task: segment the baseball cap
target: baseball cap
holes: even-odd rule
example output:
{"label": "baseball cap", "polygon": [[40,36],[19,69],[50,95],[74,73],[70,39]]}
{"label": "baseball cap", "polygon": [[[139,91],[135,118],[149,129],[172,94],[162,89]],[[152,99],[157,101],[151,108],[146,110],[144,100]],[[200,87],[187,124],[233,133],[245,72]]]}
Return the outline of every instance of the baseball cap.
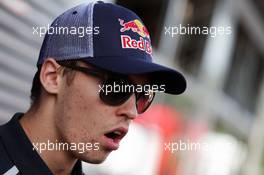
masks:
{"label": "baseball cap", "polygon": [[80,59],[96,67],[115,73],[128,75],[135,74],[148,74],[152,84],[161,85],[165,85],[165,93],[176,94],[180,94],[184,92],[186,88],[186,81],[183,75],[178,71],[153,62],[151,41],[149,33],[142,21],[135,13],[128,9],[118,5],[109,3],[105,3],[101,1],[85,3],[72,8],[66,11],[54,20],[45,36],[40,52],[37,64],[38,68],[45,60],[45,59],[51,57],[58,61]]}

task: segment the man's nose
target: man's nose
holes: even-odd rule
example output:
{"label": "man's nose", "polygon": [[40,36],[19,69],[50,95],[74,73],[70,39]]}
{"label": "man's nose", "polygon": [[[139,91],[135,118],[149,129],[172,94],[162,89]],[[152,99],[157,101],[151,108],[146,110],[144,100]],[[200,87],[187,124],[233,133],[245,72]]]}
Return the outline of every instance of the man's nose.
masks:
{"label": "man's nose", "polygon": [[124,116],[132,120],[136,118],[138,114],[137,112],[136,103],[136,99],[134,93],[125,103],[118,107],[117,115],[120,116]]}

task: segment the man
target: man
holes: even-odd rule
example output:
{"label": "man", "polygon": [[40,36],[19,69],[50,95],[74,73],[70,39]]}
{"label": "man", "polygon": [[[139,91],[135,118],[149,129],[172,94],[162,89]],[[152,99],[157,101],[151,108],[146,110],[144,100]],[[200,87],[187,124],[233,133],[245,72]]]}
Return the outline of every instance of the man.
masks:
{"label": "man", "polygon": [[184,77],[177,71],[152,63],[152,50],[148,31],[136,14],[129,10],[120,6],[99,1],[99,2],[83,4],[68,10],[54,20],[44,39],[37,64],[38,70],[34,78],[31,93],[32,105],[26,113],[18,113],[6,124],[0,127],[0,174],[30,174],[34,175],[51,174],[82,174],[80,161],[97,164],[103,162],[112,151],[118,149],[120,140],[126,135],[130,122],[139,114],[144,112],[150,105],[155,95],[154,91],[160,90],[172,94],[180,94],[186,89],[186,83]]}

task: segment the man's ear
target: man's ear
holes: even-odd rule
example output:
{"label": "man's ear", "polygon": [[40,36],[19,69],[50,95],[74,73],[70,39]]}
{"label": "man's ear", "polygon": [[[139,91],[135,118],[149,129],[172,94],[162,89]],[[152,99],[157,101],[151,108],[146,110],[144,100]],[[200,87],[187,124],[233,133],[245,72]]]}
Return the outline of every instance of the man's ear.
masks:
{"label": "man's ear", "polygon": [[61,83],[61,76],[59,70],[58,72],[58,68],[61,66],[52,58],[47,58],[42,65],[40,73],[40,81],[42,85],[45,90],[46,91],[51,94],[57,94]]}

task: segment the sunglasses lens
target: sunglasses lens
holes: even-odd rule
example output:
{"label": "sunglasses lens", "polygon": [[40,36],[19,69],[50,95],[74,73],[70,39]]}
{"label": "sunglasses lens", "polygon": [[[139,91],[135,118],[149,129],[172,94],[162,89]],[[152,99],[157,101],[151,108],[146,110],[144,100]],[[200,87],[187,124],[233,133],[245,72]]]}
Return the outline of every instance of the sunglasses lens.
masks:
{"label": "sunglasses lens", "polygon": [[128,100],[133,93],[134,92],[130,92],[122,91],[123,90],[116,88],[118,89],[112,89],[115,87],[121,87],[128,83],[127,82],[119,78],[115,78],[109,77],[104,83],[104,87],[105,87],[104,91],[101,91],[100,93],[100,97],[105,103],[109,105],[116,106],[123,104],[124,102]]}
{"label": "sunglasses lens", "polygon": [[154,98],[155,94],[153,91],[149,91],[147,92],[143,92],[139,94],[138,94],[136,103],[138,114],[140,114],[146,111],[152,102]]}
{"label": "sunglasses lens", "polygon": [[117,106],[122,104],[126,101],[128,100],[131,95],[131,93],[114,92],[108,92],[110,93],[105,94],[107,93],[100,93],[100,96],[103,101],[107,104],[113,106]]}
{"label": "sunglasses lens", "polygon": [[[120,88],[126,86],[126,85],[131,86],[132,86],[129,82],[124,79],[116,77],[109,77],[105,80],[104,85],[105,89],[102,91],[100,91],[100,97],[103,102],[109,105],[114,106],[118,106],[124,103],[131,97],[134,92],[129,90],[127,91]],[[145,112],[152,102],[154,98],[155,94],[153,91],[150,90],[146,92],[136,93],[135,91],[136,97],[136,105],[138,114]],[[115,89],[113,88],[115,87],[119,87],[119,88]]]}

